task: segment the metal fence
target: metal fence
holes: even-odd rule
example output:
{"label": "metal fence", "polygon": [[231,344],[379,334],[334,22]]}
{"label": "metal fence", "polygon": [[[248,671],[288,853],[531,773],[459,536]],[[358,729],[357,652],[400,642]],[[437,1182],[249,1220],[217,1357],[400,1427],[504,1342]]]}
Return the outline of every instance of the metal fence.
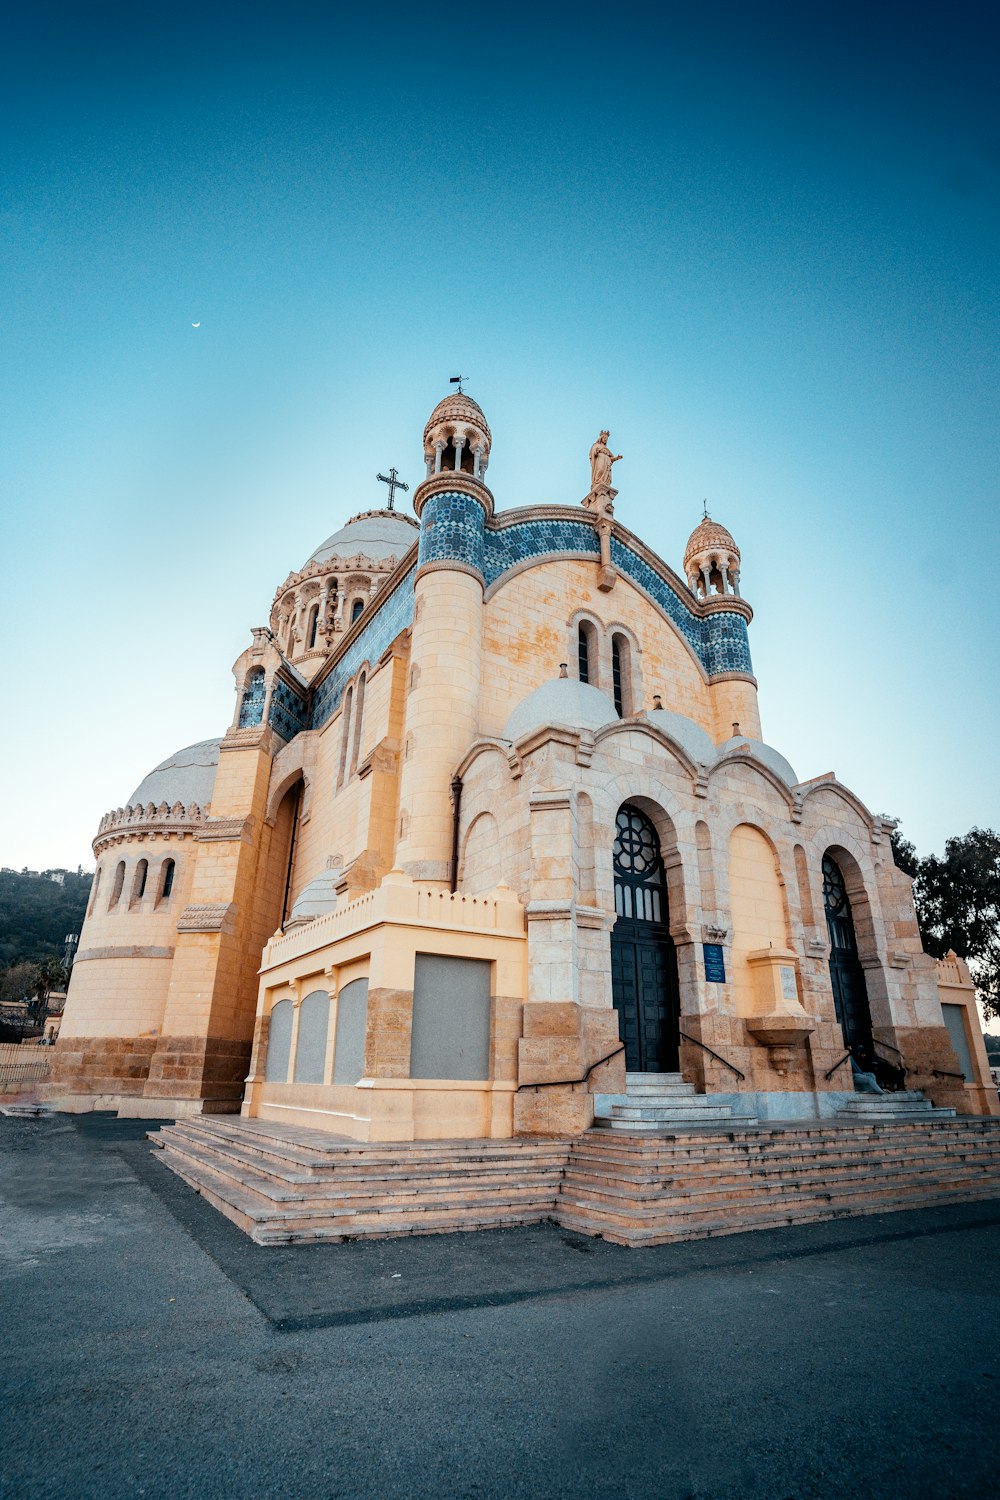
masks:
{"label": "metal fence", "polygon": [[24,1092],[48,1079],[50,1066],[49,1049],[28,1045],[0,1044],[0,1095]]}

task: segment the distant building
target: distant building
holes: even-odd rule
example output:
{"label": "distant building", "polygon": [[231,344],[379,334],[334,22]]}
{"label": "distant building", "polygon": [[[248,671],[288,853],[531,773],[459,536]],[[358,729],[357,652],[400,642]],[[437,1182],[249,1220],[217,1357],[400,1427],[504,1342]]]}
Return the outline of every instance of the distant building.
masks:
{"label": "distant building", "polygon": [[[833,1113],[853,1089],[849,1048],[903,1064],[908,1085],[968,1113],[994,1108],[956,1050],[969,1012],[955,979],[946,1019],[936,964],[922,952],[908,878],[893,864],[888,827],[830,773],[804,779],[762,735],[736,541],[707,515],[691,533],[678,574],[616,516],[606,435],[591,450],[591,487],[581,507],[535,505],[498,512],[485,478],[493,439],[481,407],[460,393],[437,405],[424,431],[425,477],[413,496],[416,521],[392,509],[360,512],[313,551],[277,590],[269,615],[235,665],[236,709],[227,732],[167,756],[98,827],[98,864],[53,1063],[54,1091],[65,1108],[113,1107],[138,1116],[236,1110],[374,1140],[582,1131],[592,1122],[595,1092],[624,1093],[627,1074],[680,1072],[703,1093],[738,1096],[743,1114],[784,1120]],[[850,705],[851,669],[831,641],[829,660],[805,665],[837,681],[841,704]]]}

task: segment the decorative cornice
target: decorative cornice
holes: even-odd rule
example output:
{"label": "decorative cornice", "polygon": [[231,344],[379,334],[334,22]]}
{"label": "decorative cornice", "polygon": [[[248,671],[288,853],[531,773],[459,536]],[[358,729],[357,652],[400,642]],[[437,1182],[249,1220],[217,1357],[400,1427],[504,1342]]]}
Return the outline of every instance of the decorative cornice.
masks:
{"label": "decorative cornice", "polygon": [[127,945],[98,947],[76,952],[73,965],[92,960],[134,958],[171,959],[175,951],[173,946]]}
{"label": "decorative cornice", "polygon": [[458,560],[444,559],[436,559],[423,564],[419,568],[415,576],[415,583],[425,576],[433,572],[444,571],[451,573],[463,573],[475,578],[485,590],[485,582],[482,572],[478,569]]}
{"label": "decorative cornice", "polygon": [[220,744],[220,752],[259,748],[272,756],[281,745],[275,746],[278,737],[267,723],[244,728],[230,727]]}
{"label": "decorative cornice", "polygon": [[170,806],[164,802],[158,805],[152,803],[131,805],[111,811],[102,817],[92,847],[96,856],[111,844],[135,838],[186,836],[200,828],[207,813],[197,803],[186,806],[178,802]]}
{"label": "decorative cornice", "polygon": [[707,599],[698,601],[698,612],[704,616],[720,613],[738,614],[749,623],[753,620],[753,609],[743,597],[738,595],[729,594],[727,595],[714,595]]}
{"label": "decorative cornice", "polygon": [[232,932],[235,927],[235,917],[236,909],[233,903],[194,903],[184,909],[177,923],[177,933],[216,932]]}

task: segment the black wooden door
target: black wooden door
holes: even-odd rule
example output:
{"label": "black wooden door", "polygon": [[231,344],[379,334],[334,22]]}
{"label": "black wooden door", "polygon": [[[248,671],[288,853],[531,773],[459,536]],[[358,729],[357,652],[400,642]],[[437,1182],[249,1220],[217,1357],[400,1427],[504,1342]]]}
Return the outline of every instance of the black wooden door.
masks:
{"label": "black wooden door", "polygon": [[614,855],[615,894],[617,918],[611,937],[613,1002],[619,1014],[619,1031],[626,1050],[626,1066],[629,1071],[668,1072],[678,1069],[679,1000],[675,949],[669,934],[666,886],[658,839],[652,824],[639,810],[625,805],[618,814]]}
{"label": "black wooden door", "polygon": [[872,1023],[863,968],[859,959],[855,932],[849,899],[840,869],[829,855],[823,858],[824,905],[831,947],[829,967],[836,1013],[843,1034],[845,1046],[853,1051],[860,1045],[870,1051],[872,1043]]}

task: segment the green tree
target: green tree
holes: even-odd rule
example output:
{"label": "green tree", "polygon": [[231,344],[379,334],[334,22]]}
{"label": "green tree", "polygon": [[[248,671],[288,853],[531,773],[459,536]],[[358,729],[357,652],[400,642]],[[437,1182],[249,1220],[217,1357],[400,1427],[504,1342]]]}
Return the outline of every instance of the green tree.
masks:
{"label": "green tree", "polygon": [[973,828],[968,834],[947,840],[943,857],[931,855],[919,860],[914,886],[914,896],[924,947],[932,956],[940,958],[952,950],[967,961],[987,1017],[1000,1019],[1000,836],[992,830]]}
{"label": "green tree", "polygon": [[34,1003],[31,1009],[35,1019],[40,1020],[45,1013],[49,996],[52,991],[65,989],[68,982],[69,972],[66,966],[60,959],[46,958],[37,967],[37,973],[33,990]]}
{"label": "green tree", "polygon": [[36,996],[41,970],[41,965],[27,961],[21,961],[0,971],[0,1000],[11,1002],[29,1002]]}

